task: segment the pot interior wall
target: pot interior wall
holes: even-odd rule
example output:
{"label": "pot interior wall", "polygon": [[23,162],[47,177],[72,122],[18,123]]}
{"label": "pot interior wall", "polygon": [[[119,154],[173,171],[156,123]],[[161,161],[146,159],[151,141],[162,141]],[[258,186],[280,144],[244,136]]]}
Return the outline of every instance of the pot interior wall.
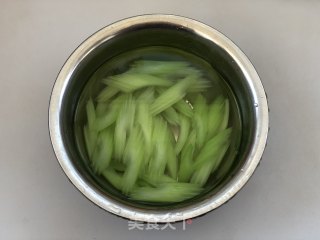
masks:
{"label": "pot interior wall", "polygon": [[[252,93],[243,73],[237,64],[226,51],[211,41],[199,36],[191,30],[174,26],[162,24],[153,24],[147,26],[143,25],[121,32],[90,51],[87,56],[77,67],[70,79],[63,100],[64,103],[61,116],[61,123],[63,135],[63,141],[66,146],[70,159],[74,159],[74,163],[77,169],[91,185],[95,189],[112,198],[125,204],[139,208],[165,210],[163,209],[182,208],[188,206],[196,201],[201,201],[211,196],[225,186],[236,173],[240,170],[243,165],[253,140],[255,125],[255,119]],[[226,177],[221,180],[214,188],[206,192],[194,199],[179,204],[153,205],[132,202],[127,199],[110,186],[94,178],[84,163],[83,156],[78,150],[75,140],[74,127],[74,117],[76,108],[80,95],[86,84],[90,76],[106,61],[118,55],[127,51],[148,46],[167,46],[177,48],[193,54],[205,60],[213,66],[224,78],[233,92],[239,105],[243,132],[242,130],[241,142],[237,158]]]}

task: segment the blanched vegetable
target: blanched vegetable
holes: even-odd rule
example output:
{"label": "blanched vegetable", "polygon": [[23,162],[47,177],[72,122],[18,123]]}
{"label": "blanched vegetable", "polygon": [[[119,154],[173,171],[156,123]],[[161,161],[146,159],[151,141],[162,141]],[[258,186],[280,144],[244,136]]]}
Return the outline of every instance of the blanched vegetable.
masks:
{"label": "blanched vegetable", "polygon": [[167,125],[167,124],[163,119],[159,118],[154,118],[153,127],[152,139],[153,145],[153,155],[151,160],[149,164],[148,172],[150,173],[151,177],[155,179],[156,178],[164,174],[165,168],[168,160],[166,151],[167,149],[167,145],[171,143],[168,142]]}
{"label": "blanched vegetable", "polygon": [[115,188],[119,190],[122,189],[123,183],[123,178],[122,174],[117,173],[113,168],[109,168],[105,170],[104,170],[102,174]]}
{"label": "blanched vegetable", "polygon": [[175,148],[175,151],[177,155],[178,155],[184,146],[189,134],[190,126],[190,120],[186,117],[182,115],[180,115],[180,119],[179,123],[180,127],[179,134]]}
{"label": "blanched vegetable", "polygon": [[199,150],[204,143],[205,142],[208,131],[207,125],[208,119],[208,106],[207,106],[205,98],[200,94],[199,94],[193,106],[194,108],[194,113],[193,117],[194,123],[194,128],[196,131],[196,144]]}
{"label": "blanched vegetable", "polygon": [[175,143],[174,137],[172,133],[168,131],[167,136],[168,134],[168,143],[166,147],[167,147],[165,151],[166,151],[167,159],[167,169],[168,175],[174,179],[178,178],[177,177],[177,172],[178,164],[177,159],[174,148],[174,141]]}
{"label": "blanched vegetable", "polygon": [[108,167],[112,157],[113,147],[113,129],[107,128],[99,133],[95,149],[94,150],[92,157],[92,164],[94,169],[97,173],[101,173],[102,172]]}
{"label": "blanched vegetable", "polygon": [[153,124],[152,115],[151,117],[149,106],[146,102],[142,101],[141,103],[140,101],[137,107],[137,120],[138,124],[141,128],[144,139],[145,159],[145,160],[144,164],[147,165],[150,159],[152,151],[152,142]]}
{"label": "blanched vegetable", "polygon": [[177,182],[176,180],[166,175],[161,175],[156,178],[153,177],[148,174],[143,174],[139,177],[146,182],[151,186],[155,187],[160,185],[164,183],[172,183]]}
{"label": "blanched vegetable", "polygon": [[211,139],[205,143],[205,144],[198,155],[195,160],[194,168],[197,168],[207,162],[212,162],[212,158],[219,154],[220,151],[223,146],[229,145],[229,140],[231,132],[231,128],[222,131]]}
{"label": "blanched vegetable", "polygon": [[122,189],[123,193],[127,194],[131,191],[135,184],[140,174],[140,171],[143,164],[144,158],[144,154],[143,150],[144,148],[144,144],[142,134],[139,128],[138,127],[134,127],[131,131],[126,147],[124,154],[125,164],[126,162],[127,167],[124,173],[123,178],[123,182]]}
{"label": "blanched vegetable", "polygon": [[222,96],[216,97],[210,104],[203,93],[210,85],[198,69],[183,61],[168,61],[138,60],[132,64],[130,69],[123,73],[111,76],[103,76],[102,83],[107,84],[95,97],[88,100],[86,106],[86,122],[83,128],[84,142],[93,171],[97,174],[102,176],[115,188],[133,200],[164,203],[183,201],[194,197],[200,193],[211,175],[216,173],[230,145],[232,129],[229,122],[229,100]]}
{"label": "blanched vegetable", "polygon": [[178,180],[181,182],[188,182],[194,170],[193,167],[193,160],[195,149],[195,143],[190,142],[189,144],[188,144],[183,148],[180,160],[180,166],[178,174]]}
{"label": "blanched vegetable", "polygon": [[125,95],[125,97],[123,101],[123,103],[119,112],[115,126],[114,141],[114,157],[120,161],[122,158],[126,143],[127,136],[128,132],[132,127],[134,117],[135,113],[135,105],[132,99],[132,95],[128,94],[129,95]]}
{"label": "blanched vegetable", "polygon": [[179,202],[193,197],[199,194],[203,190],[199,185],[190,183],[164,183],[156,187],[136,187],[130,196],[132,199],[137,200],[151,202]]}
{"label": "blanched vegetable", "polygon": [[110,87],[105,87],[105,89],[101,91],[99,95],[97,97],[97,101],[100,102],[105,102],[112,98],[114,96],[119,92],[119,89],[118,88]]}
{"label": "blanched vegetable", "polygon": [[102,116],[96,118],[95,123],[95,124],[93,127],[95,130],[100,131],[108,127],[114,123],[117,120],[119,112],[119,108],[115,106],[116,107],[110,107],[108,112],[102,115],[103,114],[99,114]]}
{"label": "blanched vegetable", "polygon": [[171,107],[167,108],[167,109],[163,111],[162,115],[171,125],[175,125],[175,126],[179,125],[179,116],[174,108]]}
{"label": "blanched vegetable", "polygon": [[95,126],[96,115],[95,110],[94,104],[92,99],[89,99],[86,106],[86,110],[87,116],[88,126],[90,130],[93,130]]}
{"label": "blanched vegetable", "polygon": [[185,71],[189,64],[185,62],[169,61],[160,61],[144,60],[140,60],[135,62],[132,66],[132,70],[130,71],[141,73],[153,75],[158,76],[168,75],[174,73],[178,71]]}
{"label": "blanched vegetable", "polygon": [[193,116],[193,111],[190,105],[183,99],[179,101],[175,104],[173,106],[177,111],[186,116],[190,118],[194,117]]}
{"label": "blanched vegetable", "polygon": [[209,107],[208,114],[209,112],[208,119],[208,138],[210,138],[216,135],[219,131],[224,129],[227,127],[229,116],[229,104],[228,100],[226,100],[221,96],[219,96]]}
{"label": "blanched vegetable", "polygon": [[177,83],[163,92],[159,97],[155,99],[151,106],[151,111],[152,115],[156,115],[165,110],[185,97],[187,91],[189,87],[196,83],[196,78],[190,77],[188,77],[182,80],[181,80]]}
{"label": "blanched vegetable", "polygon": [[118,75],[107,78],[103,81],[107,85],[119,90],[128,93],[149,86],[153,86],[168,87],[172,85],[171,81],[163,78],[159,78],[151,75],[135,73],[126,73]]}
{"label": "blanched vegetable", "polygon": [[84,127],[84,137],[85,143],[89,158],[91,158],[95,148],[97,140],[98,134],[98,132],[94,130],[90,130],[88,126],[86,124]]}
{"label": "blanched vegetable", "polygon": [[204,186],[208,179],[210,175],[219,165],[225,153],[229,146],[228,142],[227,145],[223,145],[217,152],[214,156],[213,154],[211,161],[208,161],[201,165],[200,164],[200,168],[195,171],[192,177],[190,182],[195,184],[199,184],[200,186]]}

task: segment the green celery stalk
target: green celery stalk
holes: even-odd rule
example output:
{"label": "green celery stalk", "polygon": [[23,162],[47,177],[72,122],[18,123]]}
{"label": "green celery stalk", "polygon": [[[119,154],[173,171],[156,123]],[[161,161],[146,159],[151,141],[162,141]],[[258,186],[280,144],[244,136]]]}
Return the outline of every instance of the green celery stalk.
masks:
{"label": "green celery stalk", "polygon": [[175,153],[174,146],[174,141],[175,143],[174,137],[171,131],[167,128],[167,136],[166,147],[167,148],[163,149],[166,153],[167,157],[167,168],[169,176],[173,178],[173,179],[177,179],[177,175],[178,165],[177,157]]}
{"label": "green celery stalk", "polygon": [[167,123],[159,117],[155,117],[153,123],[152,143],[153,145],[153,153],[148,166],[150,175],[155,179],[159,176],[163,175],[164,173],[167,162],[167,155],[164,149],[166,149],[166,145],[168,140],[167,133]]}
{"label": "green celery stalk", "polygon": [[106,129],[102,131],[99,133],[97,141],[97,145],[93,153],[92,157],[92,161],[93,169],[99,174],[105,170],[108,167],[112,157],[113,145],[113,129],[107,128]]}
{"label": "green celery stalk", "polygon": [[170,107],[168,108],[161,113],[164,118],[172,125],[177,126],[179,123],[179,116],[177,112],[176,112],[174,108]]}
{"label": "green celery stalk", "polygon": [[137,98],[137,101],[141,102],[142,101],[146,103],[150,103],[150,101],[153,101],[155,96],[155,89],[153,87],[149,87],[145,89],[144,88],[143,92],[140,93]]}
{"label": "green celery stalk", "polygon": [[116,189],[121,190],[123,185],[123,178],[122,174],[117,173],[114,169],[110,168],[108,168],[102,172],[102,174]]}
{"label": "green celery stalk", "polygon": [[152,187],[152,185],[151,185],[146,181],[140,178],[136,181],[136,186],[139,187]]}
{"label": "green celery stalk", "polygon": [[87,151],[89,159],[91,160],[92,156],[93,153],[96,146],[98,136],[98,132],[94,130],[90,130],[87,124],[86,126],[85,124],[84,129],[84,138]]}
{"label": "green celery stalk", "polygon": [[110,163],[110,166],[115,170],[119,172],[124,172],[127,166],[122,162],[120,162],[114,159],[112,159]]}
{"label": "green celery stalk", "polygon": [[166,203],[175,202],[180,202],[193,197],[199,194],[203,190],[200,186],[196,184],[186,183],[180,183],[164,183],[155,188],[151,187],[138,187],[134,188],[132,193],[130,195],[131,198],[135,200],[151,202],[168,202]]}
{"label": "green celery stalk", "polygon": [[206,103],[206,100],[200,93],[193,104],[194,110],[193,123],[195,128],[197,132],[196,139],[196,146],[197,146],[199,150],[204,144],[206,140],[207,134],[208,128],[207,130],[208,112],[208,107]]}
{"label": "green celery stalk", "polygon": [[134,63],[130,71],[139,73],[150,74],[161,78],[170,79],[173,81],[177,81],[177,80],[192,76],[200,80],[195,83],[195,85],[190,87],[189,91],[194,92],[201,92],[206,88],[210,86],[209,82],[202,78],[201,77],[201,71],[200,71],[194,67],[190,66],[189,67],[189,63],[180,61],[165,61],[143,60],[139,60]]}
{"label": "green celery stalk", "polygon": [[143,137],[144,135],[145,151],[145,156],[146,162],[145,160],[145,165],[147,165],[151,156],[152,150],[152,137],[153,125],[153,121],[152,117],[150,113],[149,105],[145,102],[140,102],[137,107],[137,121],[142,131]]}
{"label": "green celery stalk", "polygon": [[179,182],[189,182],[189,180],[194,170],[193,167],[193,159],[195,148],[195,144],[190,143],[184,147],[181,153],[180,164],[179,168],[178,177]]}
{"label": "green celery stalk", "polygon": [[180,70],[184,70],[189,67],[187,66],[190,65],[186,62],[176,61],[165,61],[145,60],[137,60],[132,66],[132,71],[140,73],[155,75],[159,75],[162,76],[168,74],[173,73]]}
{"label": "green celery stalk", "polygon": [[116,123],[114,138],[114,157],[119,161],[123,160],[122,159],[123,154],[126,142],[127,134],[127,132],[125,128],[124,127],[124,120],[120,121],[118,121],[117,125]]}
{"label": "green celery stalk", "polygon": [[151,186],[155,187],[159,185],[159,184],[177,182],[176,180],[166,175],[160,175],[156,178],[154,178],[147,173],[140,175],[140,178],[146,182]]}
{"label": "green celery stalk", "polygon": [[188,182],[194,170],[193,167],[193,161],[195,153],[196,147],[195,148],[196,137],[196,133],[195,129],[192,129],[184,146],[181,152],[180,157],[180,162],[178,174],[178,180],[181,182]]}
{"label": "green celery stalk", "polygon": [[105,115],[108,112],[110,103],[102,102],[98,102],[96,108],[96,117],[98,118]]}
{"label": "green celery stalk", "polygon": [[96,118],[95,107],[92,99],[90,98],[87,103],[86,105],[86,109],[88,125],[89,129],[92,130],[94,129],[95,121]]}
{"label": "green celery stalk", "polygon": [[220,149],[224,146],[229,144],[230,134],[231,136],[231,128],[223,130],[211,139],[208,141],[206,143],[203,147],[198,155],[195,160],[194,166],[193,166],[195,169],[200,167],[207,162],[211,162],[213,158],[220,153]]}
{"label": "green celery stalk", "polygon": [[189,120],[190,119],[182,115],[180,115],[180,127],[179,134],[175,147],[175,151],[176,155],[178,155],[184,146],[187,140],[189,134],[190,126],[191,125]]}
{"label": "green celery stalk", "polygon": [[173,109],[174,108],[180,113],[190,118],[194,117],[193,116],[193,110],[189,104],[190,103],[188,103],[183,99],[179,101],[173,105]]}
{"label": "green celery stalk", "polygon": [[199,184],[200,186],[204,186],[208,180],[209,177],[212,172],[214,172],[221,162],[229,146],[229,142],[228,142],[220,148],[218,153],[213,157],[215,158],[211,160],[213,161],[208,161],[203,164],[200,168],[196,170],[192,176],[190,183]]}
{"label": "green celery stalk", "polygon": [[105,102],[107,101],[116,95],[119,91],[117,88],[111,87],[105,87],[99,94],[96,99],[99,102]]}
{"label": "green celery stalk", "polygon": [[[115,99],[109,104],[106,106],[102,105],[100,111],[101,111],[95,121],[95,124],[94,129],[100,131],[108,127],[114,123],[117,119],[121,108],[122,108],[126,101],[126,95],[121,95]],[[98,111],[98,107],[97,108],[97,113]]]}
{"label": "green celery stalk", "polygon": [[108,127],[114,123],[117,119],[119,113],[119,109],[117,108],[111,108],[109,112],[106,113],[102,116],[97,118],[95,124],[94,129],[98,131],[100,131]]}
{"label": "green celery stalk", "polygon": [[125,161],[127,163],[127,167],[124,173],[123,177],[123,181],[122,192],[127,195],[131,191],[135,184],[139,176],[140,171],[143,164],[144,156],[144,143],[141,131],[138,127],[134,127],[130,133],[130,135],[126,147],[124,155]]}
{"label": "green celery stalk", "polygon": [[[231,167],[234,162],[232,161],[225,161],[221,163],[221,167],[217,173],[216,174],[217,179],[219,179],[227,173]],[[227,159],[235,159],[238,153],[237,149],[230,145],[228,154],[226,156]]]}
{"label": "green celery stalk", "polygon": [[193,85],[189,88],[188,88],[187,92],[190,93],[199,93],[204,91],[208,88],[212,86],[211,85],[209,81],[199,76],[195,75],[192,76],[196,79],[197,79],[197,80],[194,85]]}
{"label": "green celery stalk", "polygon": [[185,78],[189,76],[194,76],[192,77],[200,78],[201,76],[201,71],[193,67],[185,67],[187,68],[176,70],[178,71],[173,72],[165,73],[161,75],[160,76],[168,78],[173,80],[177,80]]}
{"label": "green celery stalk", "polygon": [[226,125],[225,122],[229,121],[228,120],[228,115],[226,114],[228,109],[226,109],[226,100],[221,96],[220,96],[214,100],[209,106],[208,123],[208,139],[213,137],[221,130],[225,129],[227,127],[225,126],[223,129],[222,125]]}
{"label": "green celery stalk", "polygon": [[128,72],[125,73],[113,76],[111,76],[103,80],[103,83],[107,84],[107,85],[119,90],[123,92],[129,93],[145,87],[155,86],[168,87],[172,85],[172,81],[154,76],[146,74],[143,74]]}
{"label": "green celery stalk", "polygon": [[224,113],[222,121],[220,128],[220,130],[222,130],[226,128],[227,128],[229,120],[229,101],[230,100],[226,99],[224,105]]}
{"label": "green celery stalk", "polygon": [[123,154],[125,148],[128,131],[131,129],[133,124],[135,112],[135,105],[133,102],[132,96],[130,93],[129,95],[125,95],[125,100],[124,98],[123,103],[119,111],[118,117],[116,122],[115,123],[114,144],[114,156],[116,159],[121,161]]}
{"label": "green celery stalk", "polygon": [[160,113],[170,107],[174,104],[178,102],[182,99],[183,99],[186,94],[187,89],[191,87],[196,82],[196,78],[188,77],[184,79],[179,81],[174,85],[166,90],[159,96],[155,99],[151,106],[151,111],[152,115],[156,115]]}

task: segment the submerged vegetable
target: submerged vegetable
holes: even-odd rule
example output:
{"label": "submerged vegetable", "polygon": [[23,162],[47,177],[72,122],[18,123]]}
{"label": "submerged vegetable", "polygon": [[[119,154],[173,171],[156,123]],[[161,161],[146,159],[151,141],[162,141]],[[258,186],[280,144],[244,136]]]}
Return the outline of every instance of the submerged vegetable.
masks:
{"label": "submerged vegetable", "polygon": [[186,96],[188,88],[190,88],[196,82],[196,78],[192,77],[188,77],[182,80],[181,80],[177,83],[163,92],[159,97],[155,99],[151,106],[151,111],[152,115],[156,115],[170,107],[174,104],[178,102]]}
{"label": "submerged vegetable", "polygon": [[200,94],[199,94],[195,101],[194,105],[194,117],[193,121],[194,125],[194,129],[196,130],[196,144],[199,150],[202,147],[205,142],[208,131],[207,127],[208,117],[208,106],[207,106],[205,98]]}
{"label": "submerged vegetable", "polygon": [[180,117],[180,127],[179,134],[175,148],[175,151],[177,155],[179,154],[184,146],[186,141],[187,141],[190,129],[190,120],[186,117],[182,115]]}
{"label": "submerged vegetable", "polygon": [[162,203],[183,201],[196,196],[203,190],[211,174],[215,174],[227,151],[230,144],[230,137],[232,129],[229,125],[229,100],[221,96],[217,97],[211,102],[207,102],[204,92],[210,85],[198,69],[183,61],[170,61],[138,60],[125,72],[111,76],[104,76],[100,81],[107,86],[97,93],[97,97],[89,99],[86,105],[86,123],[83,127],[84,142],[92,168],[96,174],[103,176],[111,185],[133,200]]}
{"label": "submerged vegetable", "polygon": [[172,85],[172,83],[169,79],[160,78],[150,75],[144,74],[132,73],[128,72],[130,73],[126,73],[110,77],[103,80],[104,83],[111,87],[119,90],[125,92],[132,92],[139,89],[150,86],[168,87]]}
{"label": "submerged vegetable", "polygon": [[199,194],[202,189],[199,185],[190,183],[174,183],[168,182],[170,183],[163,183],[156,187],[139,187],[135,188],[130,196],[132,199],[137,200],[151,202],[179,202],[193,197]]}
{"label": "submerged vegetable", "polygon": [[130,133],[131,133],[127,142],[126,148],[124,154],[125,163],[127,167],[125,170],[123,177],[123,182],[122,189],[121,189],[124,194],[126,194],[130,193],[134,186],[140,174],[141,169],[143,165],[144,158],[143,149],[144,148],[143,143],[144,145],[142,134],[139,128],[137,127],[133,127],[135,128],[132,128]]}
{"label": "submerged vegetable", "polygon": [[96,146],[92,155],[92,163],[94,170],[98,173],[100,173],[104,171],[108,166],[110,162],[112,157],[113,147],[113,133],[112,129],[107,128],[99,133],[97,141]]}
{"label": "submerged vegetable", "polygon": [[194,170],[193,167],[193,160],[195,156],[196,150],[196,132],[194,128],[188,135],[188,139],[183,148],[180,155],[180,164],[179,168],[178,177],[179,181],[184,182],[188,182]]}

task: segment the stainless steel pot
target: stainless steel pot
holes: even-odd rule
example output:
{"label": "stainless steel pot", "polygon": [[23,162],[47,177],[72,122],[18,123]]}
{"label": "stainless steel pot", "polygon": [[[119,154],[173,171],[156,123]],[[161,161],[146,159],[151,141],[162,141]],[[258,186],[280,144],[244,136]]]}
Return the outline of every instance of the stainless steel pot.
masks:
{"label": "stainless steel pot", "polygon": [[[258,75],[249,60],[239,48],[226,37],[216,30],[204,24],[191,19],[172,15],[144,15],[126,19],[115,23],[104,28],[94,34],[86,40],[76,49],[65,63],[58,76],[52,92],[49,111],[49,127],[52,144],[58,160],[65,173],[74,185],[89,199],[102,208],[112,213],[128,219],[150,222],[172,222],[192,218],[206,213],[220,206],[234,196],[244,185],[252,175],[260,160],[266,144],[268,129],[268,109],[266,95]],[[105,61],[121,53],[137,48],[160,45],[178,48],[201,57],[214,66],[224,77],[235,94],[240,108],[243,127],[243,133],[241,139],[241,145],[237,157],[237,163],[230,170],[227,178],[211,191],[199,196],[196,201],[172,205],[154,207],[146,206],[121,199],[115,194],[100,187],[98,183],[94,180],[83,165],[75,143],[73,125],[76,104],[89,76]]]}

